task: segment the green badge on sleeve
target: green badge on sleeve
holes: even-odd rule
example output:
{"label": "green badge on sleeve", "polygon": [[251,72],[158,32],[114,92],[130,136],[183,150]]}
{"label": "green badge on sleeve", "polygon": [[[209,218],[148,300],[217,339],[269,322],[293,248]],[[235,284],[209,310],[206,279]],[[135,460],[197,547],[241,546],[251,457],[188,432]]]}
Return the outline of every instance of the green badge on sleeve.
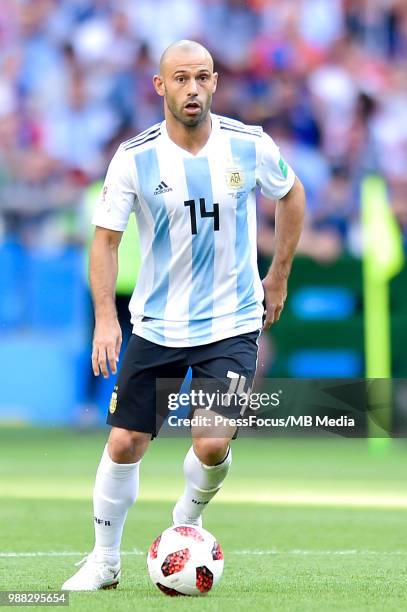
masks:
{"label": "green badge on sleeve", "polygon": [[279,166],[284,177],[287,178],[288,172],[288,167],[286,163],[282,157],[280,157],[279,164]]}

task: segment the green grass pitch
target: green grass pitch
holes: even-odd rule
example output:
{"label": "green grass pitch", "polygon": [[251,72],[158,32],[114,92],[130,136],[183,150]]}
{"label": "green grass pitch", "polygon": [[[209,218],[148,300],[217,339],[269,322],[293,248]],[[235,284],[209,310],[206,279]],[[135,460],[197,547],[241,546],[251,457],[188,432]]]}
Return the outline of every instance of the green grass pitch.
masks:
{"label": "green grass pitch", "polygon": [[[203,525],[217,536],[225,551],[225,571],[219,586],[205,598],[167,598],[149,583],[144,556],[153,538],[170,524],[170,515],[173,503],[182,490],[181,465],[189,440],[161,438],[153,442],[142,464],[140,498],[130,512],[123,540],[122,580],[117,591],[71,594],[70,608],[77,610],[206,610],[217,611],[257,609],[281,611],[380,610],[405,610],[407,606],[407,488],[406,483],[407,445],[402,441],[393,441],[387,453],[372,454],[365,440],[331,439],[239,439],[233,443],[234,458],[231,472],[222,491],[206,511]],[[106,433],[76,433],[71,431],[1,428],[0,433],[0,590],[58,590],[63,581],[75,571],[74,563],[93,546],[91,497],[94,475]]]}

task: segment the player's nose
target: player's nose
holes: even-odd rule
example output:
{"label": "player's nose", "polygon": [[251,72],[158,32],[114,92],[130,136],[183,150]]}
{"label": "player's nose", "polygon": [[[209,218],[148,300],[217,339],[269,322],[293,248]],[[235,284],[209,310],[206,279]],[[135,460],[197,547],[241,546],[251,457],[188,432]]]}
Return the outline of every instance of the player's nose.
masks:
{"label": "player's nose", "polygon": [[198,94],[198,85],[196,79],[192,78],[191,80],[190,78],[189,85],[188,94],[189,96],[193,96]]}

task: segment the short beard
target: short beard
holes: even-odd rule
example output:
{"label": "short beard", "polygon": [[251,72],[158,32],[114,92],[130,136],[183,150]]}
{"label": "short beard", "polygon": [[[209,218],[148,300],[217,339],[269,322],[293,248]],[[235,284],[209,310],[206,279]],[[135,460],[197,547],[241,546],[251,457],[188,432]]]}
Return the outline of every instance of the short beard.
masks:
{"label": "short beard", "polygon": [[203,108],[201,113],[197,116],[185,117],[180,114],[178,114],[174,107],[169,102],[166,98],[167,107],[175,119],[182,124],[185,128],[189,129],[193,129],[198,127],[205,121],[210,110],[211,103],[211,99],[209,99],[207,105]]}

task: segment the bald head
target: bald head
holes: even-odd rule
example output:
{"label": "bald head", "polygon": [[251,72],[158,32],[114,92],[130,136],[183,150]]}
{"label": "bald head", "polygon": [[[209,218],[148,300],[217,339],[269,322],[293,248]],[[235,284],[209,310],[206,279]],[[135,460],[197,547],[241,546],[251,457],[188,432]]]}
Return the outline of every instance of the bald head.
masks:
{"label": "bald head", "polygon": [[212,73],[214,65],[212,56],[204,46],[194,41],[188,40],[181,40],[171,44],[168,48],[166,48],[161,57],[159,67],[160,73],[162,76],[170,65],[192,61],[198,64],[207,65]]}
{"label": "bald head", "polygon": [[194,128],[204,124],[210,127],[210,119],[208,115],[213,95],[216,89],[218,75],[213,71],[213,60],[207,49],[197,42],[186,40],[181,40],[170,45],[164,52],[160,61],[160,74],[154,76],[153,81],[156,92],[164,98],[164,108],[167,124],[174,121],[188,128]]}

